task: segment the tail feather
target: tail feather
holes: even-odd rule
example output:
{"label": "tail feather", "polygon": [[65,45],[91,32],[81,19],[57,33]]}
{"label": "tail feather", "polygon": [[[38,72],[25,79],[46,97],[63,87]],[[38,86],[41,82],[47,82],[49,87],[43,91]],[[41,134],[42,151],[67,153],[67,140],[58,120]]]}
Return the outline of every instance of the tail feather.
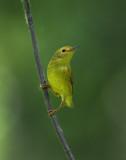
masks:
{"label": "tail feather", "polygon": [[68,96],[70,97],[66,97],[65,102],[66,105],[72,108],[74,107],[73,101],[72,100],[72,96]]}

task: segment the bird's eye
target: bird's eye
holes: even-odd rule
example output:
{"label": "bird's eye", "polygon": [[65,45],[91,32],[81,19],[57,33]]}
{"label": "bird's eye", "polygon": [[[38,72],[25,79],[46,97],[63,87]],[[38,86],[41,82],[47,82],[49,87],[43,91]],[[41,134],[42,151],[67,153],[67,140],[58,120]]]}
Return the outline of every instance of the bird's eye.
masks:
{"label": "bird's eye", "polygon": [[63,49],[62,52],[65,52],[67,50]]}

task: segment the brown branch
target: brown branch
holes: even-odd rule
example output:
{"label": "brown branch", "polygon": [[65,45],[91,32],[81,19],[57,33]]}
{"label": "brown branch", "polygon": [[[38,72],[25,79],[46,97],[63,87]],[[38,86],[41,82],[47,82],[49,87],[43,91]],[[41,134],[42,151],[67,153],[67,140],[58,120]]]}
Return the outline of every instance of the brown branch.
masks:
{"label": "brown branch", "polygon": [[[29,28],[31,36],[34,52],[36,62],[38,70],[41,83],[41,84],[45,84],[46,82],[44,76],[43,70],[40,62],[39,54],[36,40],[34,28],[33,23],[32,16],[29,3],[29,0],[24,0],[25,8],[25,10],[27,18]],[[59,139],[61,143],[63,146],[63,147],[67,154],[69,159],[71,160],[75,160],[75,159],[68,145],[66,140],[65,139],[60,127],[57,120],[55,115],[52,115],[51,118],[52,121],[57,133],[59,137]],[[45,87],[43,90],[44,97],[48,111],[53,109],[52,108],[52,107],[50,103],[50,99],[49,96],[48,91]]]}

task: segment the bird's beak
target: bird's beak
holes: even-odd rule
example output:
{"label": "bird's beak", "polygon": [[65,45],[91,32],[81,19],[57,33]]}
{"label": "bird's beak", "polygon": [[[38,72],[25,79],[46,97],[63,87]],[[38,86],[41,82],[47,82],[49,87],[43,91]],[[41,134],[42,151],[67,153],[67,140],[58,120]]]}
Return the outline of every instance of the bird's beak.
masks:
{"label": "bird's beak", "polygon": [[76,47],[72,47],[71,51],[72,51],[80,47],[81,46],[74,46]]}

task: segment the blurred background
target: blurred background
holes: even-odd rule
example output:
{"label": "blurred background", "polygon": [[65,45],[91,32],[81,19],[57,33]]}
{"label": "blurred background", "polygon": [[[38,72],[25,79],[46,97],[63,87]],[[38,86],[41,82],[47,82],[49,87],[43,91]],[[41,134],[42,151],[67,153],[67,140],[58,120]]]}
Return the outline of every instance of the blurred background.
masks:
{"label": "blurred background", "polygon": [[[43,69],[46,77],[46,70],[49,61],[57,49],[63,46],[68,45],[74,46],[78,45],[82,46],[74,53],[71,63],[74,79],[74,88],[73,99],[75,107],[73,110],[67,107],[65,107],[57,113],[57,118],[65,136],[74,155],[77,160],[126,160],[126,18],[126,1],[122,0],[118,1],[110,0],[103,1],[93,0],[88,1],[60,0],[48,1],[50,0],[37,1],[31,0],[31,6],[37,40]],[[0,160],[66,160],[67,158],[58,139],[52,124],[48,117],[46,108],[42,93],[39,89],[40,84],[30,36],[24,13],[23,7],[20,0],[13,0],[13,4],[10,0],[1,1],[0,2]],[[49,91],[52,104],[54,108],[58,107],[61,99],[56,97]]]}

